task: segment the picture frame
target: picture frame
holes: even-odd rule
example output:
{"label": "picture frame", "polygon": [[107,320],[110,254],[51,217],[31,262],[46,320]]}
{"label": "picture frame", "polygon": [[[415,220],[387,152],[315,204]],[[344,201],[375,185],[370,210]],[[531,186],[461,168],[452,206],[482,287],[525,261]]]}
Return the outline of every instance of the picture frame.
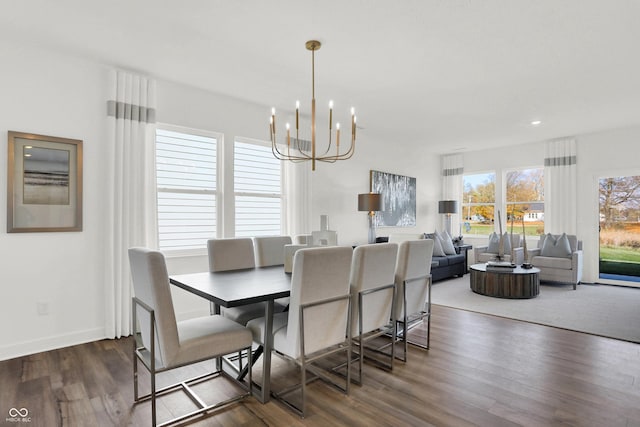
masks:
{"label": "picture frame", "polygon": [[379,171],[374,170],[370,170],[370,192],[382,194],[383,204],[384,211],[375,212],[374,223],[375,227],[416,227],[416,178]]}
{"label": "picture frame", "polygon": [[82,140],[64,138],[34,134],[8,131],[7,233],[82,231],[82,214],[83,210],[82,197],[83,181]]}

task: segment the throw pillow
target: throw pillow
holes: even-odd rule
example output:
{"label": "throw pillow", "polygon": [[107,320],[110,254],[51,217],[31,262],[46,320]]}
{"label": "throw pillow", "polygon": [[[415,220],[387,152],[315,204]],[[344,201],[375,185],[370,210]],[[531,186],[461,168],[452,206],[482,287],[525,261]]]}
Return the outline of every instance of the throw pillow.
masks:
{"label": "throw pillow", "polygon": [[489,240],[486,252],[489,253],[493,253],[497,254],[499,251],[499,241],[500,239],[496,232],[494,232],[489,235]]}
{"label": "throw pillow", "polygon": [[504,254],[509,255],[511,255],[511,238],[510,236],[506,231],[503,236],[504,245],[503,243]]}
{"label": "throw pillow", "polygon": [[[489,236],[489,241],[488,246],[486,252],[489,253],[493,253],[498,254],[500,246],[500,238],[498,234],[494,232]],[[511,253],[510,235],[506,231],[503,235],[503,254],[510,255]]]}
{"label": "throw pillow", "polygon": [[442,257],[446,256],[442,246],[441,240],[437,235],[433,235],[432,238],[434,242],[433,252],[433,256],[437,256]]}
{"label": "throw pillow", "polygon": [[441,232],[435,231],[435,234],[439,237],[443,250],[446,255],[455,255],[456,251],[451,238],[450,238],[446,232]]}
{"label": "throw pillow", "polygon": [[567,238],[566,232],[559,236],[554,236],[549,233],[545,237],[542,246],[540,255],[548,257],[564,257],[569,258],[572,256],[571,249],[568,237]]}

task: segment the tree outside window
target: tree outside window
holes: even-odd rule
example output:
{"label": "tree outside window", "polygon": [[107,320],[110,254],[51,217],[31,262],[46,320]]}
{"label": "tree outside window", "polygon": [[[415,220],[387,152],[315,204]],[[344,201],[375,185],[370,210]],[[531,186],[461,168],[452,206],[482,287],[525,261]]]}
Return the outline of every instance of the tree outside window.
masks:
{"label": "tree outside window", "polygon": [[544,172],[543,168],[530,168],[510,171],[506,173],[506,209],[507,229],[521,235],[524,227],[524,234],[530,236],[535,236],[544,233]]}
{"label": "tree outside window", "polygon": [[495,172],[464,175],[463,180],[463,187],[462,232],[466,235],[488,235],[493,231],[494,225],[495,199]]}

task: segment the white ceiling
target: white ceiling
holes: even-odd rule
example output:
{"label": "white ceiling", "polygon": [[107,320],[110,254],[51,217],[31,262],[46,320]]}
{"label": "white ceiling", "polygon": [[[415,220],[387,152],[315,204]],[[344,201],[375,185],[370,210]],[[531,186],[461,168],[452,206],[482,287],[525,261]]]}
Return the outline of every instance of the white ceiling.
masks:
{"label": "white ceiling", "polygon": [[[34,44],[149,74],[153,76],[264,104],[267,118],[269,106],[290,111],[298,98],[307,110],[310,103],[310,53],[303,46],[308,39],[319,39],[324,45],[316,54],[316,99],[321,110],[331,97],[335,104],[334,116],[347,118],[348,107],[356,106],[361,135],[397,144],[421,144],[438,153],[515,144],[640,124],[640,1],[632,0],[271,0],[172,0],[13,0],[0,3],[0,36],[5,40]],[[530,126],[533,119],[543,120],[541,126]]]}

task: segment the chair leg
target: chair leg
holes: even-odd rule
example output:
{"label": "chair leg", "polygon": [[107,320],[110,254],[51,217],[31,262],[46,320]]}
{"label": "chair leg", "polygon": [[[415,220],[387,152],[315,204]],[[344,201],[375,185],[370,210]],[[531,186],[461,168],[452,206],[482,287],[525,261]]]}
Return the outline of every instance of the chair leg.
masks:
{"label": "chair leg", "polygon": [[[365,346],[363,342],[363,339],[362,332],[360,332],[358,340],[359,350],[359,365],[358,384],[362,384],[363,371],[364,361],[364,356]],[[348,361],[352,358],[348,357]]]}
{"label": "chair leg", "polygon": [[251,357],[250,355],[251,358],[247,365],[246,365],[241,369],[237,378],[241,382],[247,374],[250,370],[250,369],[256,362],[262,354],[264,350],[263,346],[259,345],[255,352]]}
{"label": "chair leg", "polygon": [[302,409],[302,418],[306,418],[306,367],[305,358],[303,354],[302,356],[301,369],[301,393],[302,403],[301,402]]}

